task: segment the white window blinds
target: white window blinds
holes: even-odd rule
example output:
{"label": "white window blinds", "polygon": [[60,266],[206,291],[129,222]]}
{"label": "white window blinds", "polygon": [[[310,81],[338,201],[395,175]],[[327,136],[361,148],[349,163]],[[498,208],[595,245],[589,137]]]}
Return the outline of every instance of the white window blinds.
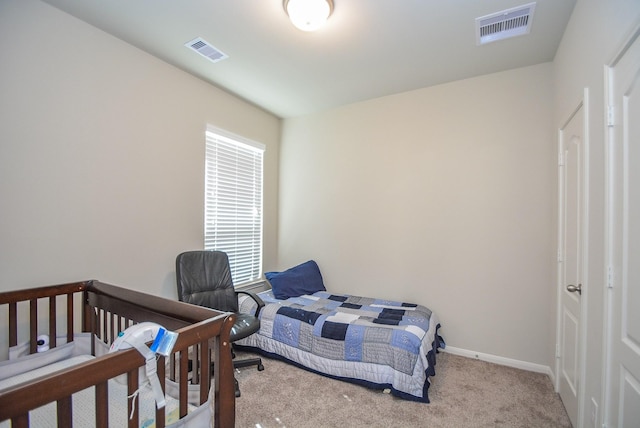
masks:
{"label": "white window blinds", "polygon": [[233,281],[236,285],[260,279],[262,267],[262,222],[263,163],[264,145],[237,137],[214,128],[208,128],[206,134],[205,210],[205,250],[217,250],[226,252],[229,257]]}

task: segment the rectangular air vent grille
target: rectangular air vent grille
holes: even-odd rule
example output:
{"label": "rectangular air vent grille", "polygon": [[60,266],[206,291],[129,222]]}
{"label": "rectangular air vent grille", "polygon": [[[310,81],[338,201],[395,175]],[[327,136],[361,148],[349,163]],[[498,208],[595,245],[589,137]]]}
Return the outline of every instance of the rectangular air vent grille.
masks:
{"label": "rectangular air vent grille", "polygon": [[478,45],[484,44],[508,38],[526,34],[530,32],[533,15],[535,8],[535,2],[481,17],[476,19],[476,40]]}
{"label": "rectangular air vent grille", "polygon": [[215,63],[224,59],[228,58],[228,56],[218,49],[201,38],[197,38],[184,44],[185,46],[195,51],[206,58]]}

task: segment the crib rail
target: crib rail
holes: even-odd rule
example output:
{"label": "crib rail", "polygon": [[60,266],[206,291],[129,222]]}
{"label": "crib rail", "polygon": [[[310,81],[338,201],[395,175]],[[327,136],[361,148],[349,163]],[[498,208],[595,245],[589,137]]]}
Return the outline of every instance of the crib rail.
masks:
{"label": "crib rail", "polygon": [[[10,347],[15,346],[19,343],[19,331],[18,304],[22,302],[29,302],[29,353],[37,352],[38,322],[38,309],[39,301],[43,299],[48,300],[49,313],[48,318],[48,333],[50,340],[49,347],[57,347],[56,339],[60,333],[58,323],[58,314],[61,309],[66,315],[66,326],[64,332],[68,341],[72,341],[74,334],[74,294],[84,291],[93,281],[84,281],[65,284],[4,292],[0,292],[0,305],[8,305],[8,338]],[[66,308],[59,308],[57,301],[57,296],[66,296]]]}

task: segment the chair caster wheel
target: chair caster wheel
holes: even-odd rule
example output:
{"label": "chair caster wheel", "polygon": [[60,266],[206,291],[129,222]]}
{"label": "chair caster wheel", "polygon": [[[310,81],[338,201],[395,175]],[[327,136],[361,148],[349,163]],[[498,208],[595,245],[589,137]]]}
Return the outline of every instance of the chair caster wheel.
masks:
{"label": "chair caster wheel", "polygon": [[259,371],[263,371],[264,370],[264,366],[263,364],[259,364],[257,367],[258,372]]}

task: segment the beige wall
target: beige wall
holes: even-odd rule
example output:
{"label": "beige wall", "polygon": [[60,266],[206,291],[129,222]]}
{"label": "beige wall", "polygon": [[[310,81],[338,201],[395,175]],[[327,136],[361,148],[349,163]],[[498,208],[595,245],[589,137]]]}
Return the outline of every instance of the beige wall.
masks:
{"label": "beige wall", "polygon": [[636,0],[578,0],[554,62],[555,109],[554,128],[560,128],[580,101],[586,87],[589,95],[589,119],[587,123],[587,133],[589,137],[588,192],[588,261],[583,298],[587,300],[583,315],[587,330],[586,341],[586,377],[583,382],[585,390],[581,416],[585,426],[594,426],[591,421],[592,399],[598,406],[596,426],[602,426],[603,406],[602,398],[603,390],[602,380],[605,345],[603,339],[606,267],[605,206],[605,105],[605,83],[604,66],[609,63],[635,27],[640,23],[640,2]]}
{"label": "beige wall", "polygon": [[275,266],[277,223],[277,173],[280,120],[46,4],[33,0],[3,0],[0,4],[0,272],[0,290],[93,278],[170,297],[176,297],[174,269],[175,257],[181,251],[203,247],[204,132],[208,123],[265,144],[265,266]]}
{"label": "beige wall", "polygon": [[281,269],[312,258],[319,263],[328,290],[411,301],[430,306],[441,318],[444,336],[449,346],[548,366],[552,365],[552,295],[556,287],[553,272],[556,169],[555,164],[555,135],[552,125],[552,65],[547,63],[350,105],[327,112],[284,121],[281,146],[279,263]]}

